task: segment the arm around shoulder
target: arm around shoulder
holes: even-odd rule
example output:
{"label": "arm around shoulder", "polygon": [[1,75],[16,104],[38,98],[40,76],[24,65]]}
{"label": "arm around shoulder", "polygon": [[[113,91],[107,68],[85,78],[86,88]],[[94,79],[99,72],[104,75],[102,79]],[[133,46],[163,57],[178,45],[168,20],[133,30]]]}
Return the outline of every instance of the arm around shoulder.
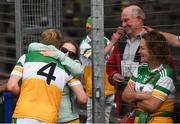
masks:
{"label": "arm around shoulder", "polygon": [[[61,61],[62,65],[63,65],[70,71],[73,76],[78,76],[82,75],[84,71],[84,67],[80,62],[69,58],[70,57],[65,56]],[[62,53],[61,51],[60,55]]]}
{"label": "arm around shoulder", "polygon": [[171,33],[164,32],[160,32],[163,36],[164,34],[164,36],[169,44],[175,47],[180,47],[180,38],[179,40],[180,36],[175,35]]}
{"label": "arm around shoulder", "polygon": [[71,72],[73,76],[78,76],[82,74],[83,72],[84,67],[81,65],[82,64],[78,62],[71,59],[66,55],[55,47],[51,45],[45,45],[41,43],[31,43],[28,48],[28,51],[54,51],[55,53],[52,57],[59,60],[62,64],[63,65]]}
{"label": "arm around shoulder", "polygon": [[[180,37],[179,39],[180,36],[178,36],[174,34],[166,32],[159,31],[166,39],[169,44],[175,47],[180,47]],[[153,28],[146,26],[144,26],[144,28],[147,32],[150,31],[155,30]]]}

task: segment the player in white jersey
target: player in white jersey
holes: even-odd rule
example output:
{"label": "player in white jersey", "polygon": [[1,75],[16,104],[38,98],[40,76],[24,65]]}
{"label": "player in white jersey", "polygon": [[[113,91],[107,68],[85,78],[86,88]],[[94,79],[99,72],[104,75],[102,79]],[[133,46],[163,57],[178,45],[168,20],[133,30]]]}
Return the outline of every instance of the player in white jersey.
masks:
{"label": "player in white jersey", "polygon": [[161,34],[155,31],[151,31],[146,34],[143,35],[141,40],[139,54],[140,52],[141,60],[142,64],[135,70],[124,91],[122,96],[123,100],[129,103],[131,103],[136,104],[137,108],[135,110],[135,123],[173,123],[173,116],[175,100],[176,81],[176,77],[174,72],[172,68],[169,66],[168,57],[169,56],[168,47],[165,37]]}
{"label": "player in white jersey", "polygon": [[[64,85],[68,82],[69,86],[71,87],[76,91],[78,92],[77,87],[73,88],[76,84],[77,85],[81,83],[77,80],[72,80],[73,77],[72,77],[70,73],[62,63],[57,60],[53,58],[44,56],[37,51],[32,51],[34,52],[28,52],[28,53],[21,56],[13,70],[7,85],[8,90],[14,93],[15,94],[19,95],[18,101],[17,101],[13,116],[15,118],[17,118],[17,123],[25,122],[29,123],[33,122],[42,123],[55,123],[57,120],[58,116],[58,112]],[[54,34],[51,35],[52,32],[50,30],[50,35],[46,32],[50,37],[48,40],[44,37],[43,43],[50,45],[47,43],[51,42],[50,44],[55,45],[57,45],[59,41],[53,41]],[[19,80],[22,79],[22,81],[21,88],[18,84]],[[56,31],[55,34],[57,34]]]}
{"label": "player in white jersey", "polygon": [[[80,46],[80,58],[83,65],[85,65],[84,71],[83,78],[85,85],[86,93],[88,97],[87,108],[87,118],[86,123],[92,123],[92,18],[91,16],[87,18],[86,22],[86,26],[87,36],[81,41]],[[111,52],[111,48],[112,50],[115,43],[116,45],[116,40],[115,42],[112,38],[111,43],[108,38],[104,37],[103,38],[104,45],[105,63],[104,68],[105,66],[104,75],[104,82],[101,83],[104,83],[105,103],[105,123],[109,123],[109,119],[112,108],[114,104],[114,95],[115,91],[114,86],[113,86],[109,83],[106,71],[106,60]]]}

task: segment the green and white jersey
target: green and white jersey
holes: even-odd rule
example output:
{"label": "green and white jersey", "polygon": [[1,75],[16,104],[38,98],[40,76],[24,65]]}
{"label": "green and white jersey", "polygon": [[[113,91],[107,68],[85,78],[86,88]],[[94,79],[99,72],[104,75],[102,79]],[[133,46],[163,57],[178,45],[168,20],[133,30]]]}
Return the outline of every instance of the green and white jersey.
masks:
{"label": "green and white jersey", "polygon": [[175,89],[176,77],[174,72],[166,65],[162,65],[159,67],[153,70],[150,70],[147,64],[142,64],[137,68],[133,74],[133,75],[130,80],[135,83],[135,88],[136,92],[148,92],[152,94],[155,97],[163,101],[167,100],[168,99],[173,99],[175,96]]}
{"label": "green and white jersey", "polygon": [[[87,58],[90,56],[88,55],[92,53],[92,40],[91,39],[87,34],[86,38],[81,41],[80,46],[80,58],[83,65],[87,66],[91,66],[92,64],[91,59]],[[107,46],[110,42],[108,38],[104,37],[104,46]]]}
{"label": "green and white jersey", "polygon": [[67,82],[70,86],[80,82],[74,81],[73,82],[72,77],[63,65],[55,59],[54,59],[50,57],[46,57],[42,55],[38,52],[30,52],[21,56],[13,70],[11,74],[12,75],[14,75],[22,77],[22,82],[20,95],[18,100],[16,106],[13,116],[13,117],[18,118],[33,118],[42,121],[50,123],[54,123],[57,122],[58,116],[59,106],[60,104],[64,86]]}

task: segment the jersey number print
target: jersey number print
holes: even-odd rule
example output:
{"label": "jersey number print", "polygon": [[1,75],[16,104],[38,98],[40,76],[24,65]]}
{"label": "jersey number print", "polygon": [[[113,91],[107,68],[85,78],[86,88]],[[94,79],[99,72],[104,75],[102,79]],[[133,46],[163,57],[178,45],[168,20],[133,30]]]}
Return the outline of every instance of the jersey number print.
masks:
{"label": "jersey number print", "polygon": [[[50,84],[51,80],[55,80],[57,78],[54,76],[53,75],[56,65],[57,64],[52,62],[50,63],[49,63],[42,67],[37,73],[39,75],[44,76],[48,79],[46,81],[48,85]],[[44,71],[47,69],[49,68],[49,72],[47,73]]]}

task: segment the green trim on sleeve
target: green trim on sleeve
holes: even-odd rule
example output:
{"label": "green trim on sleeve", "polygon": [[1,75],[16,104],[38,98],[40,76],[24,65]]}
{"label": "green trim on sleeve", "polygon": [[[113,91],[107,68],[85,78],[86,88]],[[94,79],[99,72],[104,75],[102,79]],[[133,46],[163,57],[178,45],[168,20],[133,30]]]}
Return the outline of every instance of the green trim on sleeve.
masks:
{"label": "green trim on sleeve", "polygon": [[164,93],[168,95],[170,94],[170,91],[167,89],[161,86],[157,86],[156,88],[155,86],[155,89]]}

